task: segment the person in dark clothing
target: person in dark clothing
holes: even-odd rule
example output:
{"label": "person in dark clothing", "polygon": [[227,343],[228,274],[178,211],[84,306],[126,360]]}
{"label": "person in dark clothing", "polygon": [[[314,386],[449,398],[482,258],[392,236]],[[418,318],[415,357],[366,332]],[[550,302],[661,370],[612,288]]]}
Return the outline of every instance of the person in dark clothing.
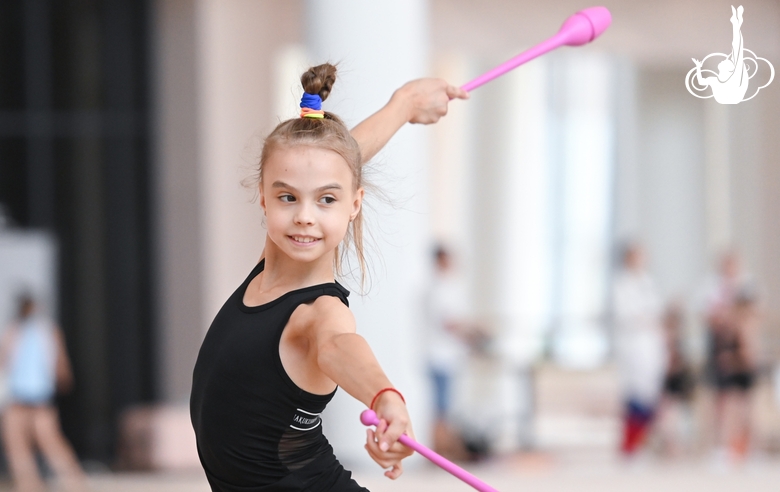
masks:
{"label": "person in dark clothing", "polygon": [[715,393],[714,421],[715,457],[718,462],[739,462],[746,456],[749,439],[749,401],[755,373],[757,346],[756,294],[751,279],[743,270],[740,258],[735,251],[729,251],[721,257],[719,276],[711,283],[707,293],[705,319],[708,329],[707,378]]}
{"label": "person in dark clothing", "polygon": [[348,307],[347,292],[335,279],[339,274],[341,255],[352,244],[361,267],[365,264],[362,242],[363,163],[372,157],[404,123],[433,123],[446,113],[449,99],[467,97],[467,93],[438,79],[422,79],[408,83],[394,94],[387,106],[349,132],[339,117],[320,108],[335,83],[336,68],[328,63],[310,69],[300,78],[304,89],[301,117],[283,122],[266,138],[260,161],[259,201],[266,217],[267,234],[262,259],[217,314],[203,342],[193,374],[190,408],[200,459],[212,489],[220,492],[313,491],[364,491],[340,465],[322,431],[321,413],[339,386],[377,413],[381,424],[367,432],[366,450],[393,480],[402,474],[401,461],[412,452],[397,441],[401,433],[413,434],[404,399],[383,372],[366,341],[356,333],[355,319]]}
{"label": "person in dark clothing", "polygon": [[727,329],[716,332],[713,342],[716,373],[716,385],[723,401],[723,416],[721,434],[722,443],[728,451],[729,457],[734,462],[742,462],[749,453],[752,430],[751,403],[758,367],[758,325],[759,321],[756,295],[752,288],[743,288],[736,294]]}
{"label": "person in dark clothing", "polygon": [[685,353],[683,341],[684,311],[681,305],[673,303],[667,307],[663,320],[668,358],[667,371],[664,379],[658,426],[662,440],[665,454],[670,457],[678,457],[683,450],[681,441],[682,425],[690,415],[689,403],[692,397],[695,384],[694,375]]}

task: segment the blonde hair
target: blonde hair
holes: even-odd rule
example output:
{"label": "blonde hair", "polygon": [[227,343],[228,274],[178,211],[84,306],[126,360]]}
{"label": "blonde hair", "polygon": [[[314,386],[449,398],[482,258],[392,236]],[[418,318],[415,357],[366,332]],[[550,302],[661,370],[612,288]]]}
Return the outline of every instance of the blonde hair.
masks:
{"label": "blonde hair", "polygon": [[[265,139],[259,163],[259,178],[262,185],[264,165],[276,150],[301,145],[311,146],[332,151],[340,155],[350,168],[353,178],[353,191],[363,186],[362,159],[359,146],[342,120],[334,114],[326,111],[321,119],[299,117],[287,120],[279,124]],[[337,246],[334,259],[334,271],[339,276],[343,276],[342,267],[346,259],[350,246],[354,246],[361,273],[361,285],[365,284],[366,264],[363,237],[363,207],[351,222],[341,245]],[[326,63],[309,69],[301,77],[301,83],[306,93],[319,95],[323,101],[327,98],[336,79],[336,66]]]}

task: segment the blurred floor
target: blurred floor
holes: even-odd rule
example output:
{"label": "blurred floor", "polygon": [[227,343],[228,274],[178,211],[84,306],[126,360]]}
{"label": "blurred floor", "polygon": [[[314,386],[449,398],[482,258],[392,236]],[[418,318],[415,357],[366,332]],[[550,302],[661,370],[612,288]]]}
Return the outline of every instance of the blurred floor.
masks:
{"label": "blurred floor", "polygon": [[[675,463],[639,462],[627,467],[612,460],[594,457],[564,458],[558,457],[554,461],[544,456],[524,456],[476,466],[469,466],[470,471],[501,491],[588,492],[686,492],[692,490],[705,490],[709,492],[731,492],[735,490],[747,490],[753,492],[777,491],[780,482],[780,460],[756,460],[740,468],[727,469],[704,462]],[[209,492],[209,488],[199,471],[188,474],[100,474],[90,476],[91,492]],[[468,491],[472,489],[438,469],[426,467],[422,469],[408,472],[395,483],[384,478],[379,471],[357,474],[358,481],[374,492],[446,492]],[[0,485],[0,491],[10,491],[6,481]]]}

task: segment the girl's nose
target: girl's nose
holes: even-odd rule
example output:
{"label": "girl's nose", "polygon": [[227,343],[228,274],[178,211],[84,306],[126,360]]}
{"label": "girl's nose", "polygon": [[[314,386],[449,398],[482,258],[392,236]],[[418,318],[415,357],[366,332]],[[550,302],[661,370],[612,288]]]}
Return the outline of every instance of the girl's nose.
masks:
{"label": "girl's nose", "polygon": [[310,206],[302,204],[295,215],[294,220],[297,225],[310,225],[314,224],[314,216]]}

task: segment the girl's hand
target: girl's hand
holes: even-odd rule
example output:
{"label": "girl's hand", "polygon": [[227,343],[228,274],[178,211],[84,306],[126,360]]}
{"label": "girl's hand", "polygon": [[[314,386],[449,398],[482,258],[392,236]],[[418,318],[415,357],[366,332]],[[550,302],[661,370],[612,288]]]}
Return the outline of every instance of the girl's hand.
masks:
{"label": "girl's hand", "polygon": [[351,133],[360,146],[363,163],[370,161],[385,145],[394,134],[407,123],[416,123],[427,124],[436,123],[442,116],[446,115],[449,101],[454,98],[465,99],[469,97],[468,93],[440,79],[427,78],[411,81],[395,91],[388,104],[352,129]]}
{"label": "girl's hand", "polygon": [[436,122],[447,113],[449,101],[453,99],[469,99],[469,94],[458,87],[450,85],[442,79],[430,78],[424,78],[408,82],[394,93],[391,100],[401,100],[407,109],[407,121],[411,123],[431,124]]}
{"label": "girl's hand", "polygon": [[384,473],[388,478],[397,479],[403,472],[401,461],[412,454],[413,450],[401,444],[398,439],[404,432],[410,437],[414,437],[406,405],[396,393],[390,392],[385,392],[376,400],[375,411],[380,422],[375,430],[367,429],[367,442],[365,447],[372,459],[383,468],[392,468]]}

